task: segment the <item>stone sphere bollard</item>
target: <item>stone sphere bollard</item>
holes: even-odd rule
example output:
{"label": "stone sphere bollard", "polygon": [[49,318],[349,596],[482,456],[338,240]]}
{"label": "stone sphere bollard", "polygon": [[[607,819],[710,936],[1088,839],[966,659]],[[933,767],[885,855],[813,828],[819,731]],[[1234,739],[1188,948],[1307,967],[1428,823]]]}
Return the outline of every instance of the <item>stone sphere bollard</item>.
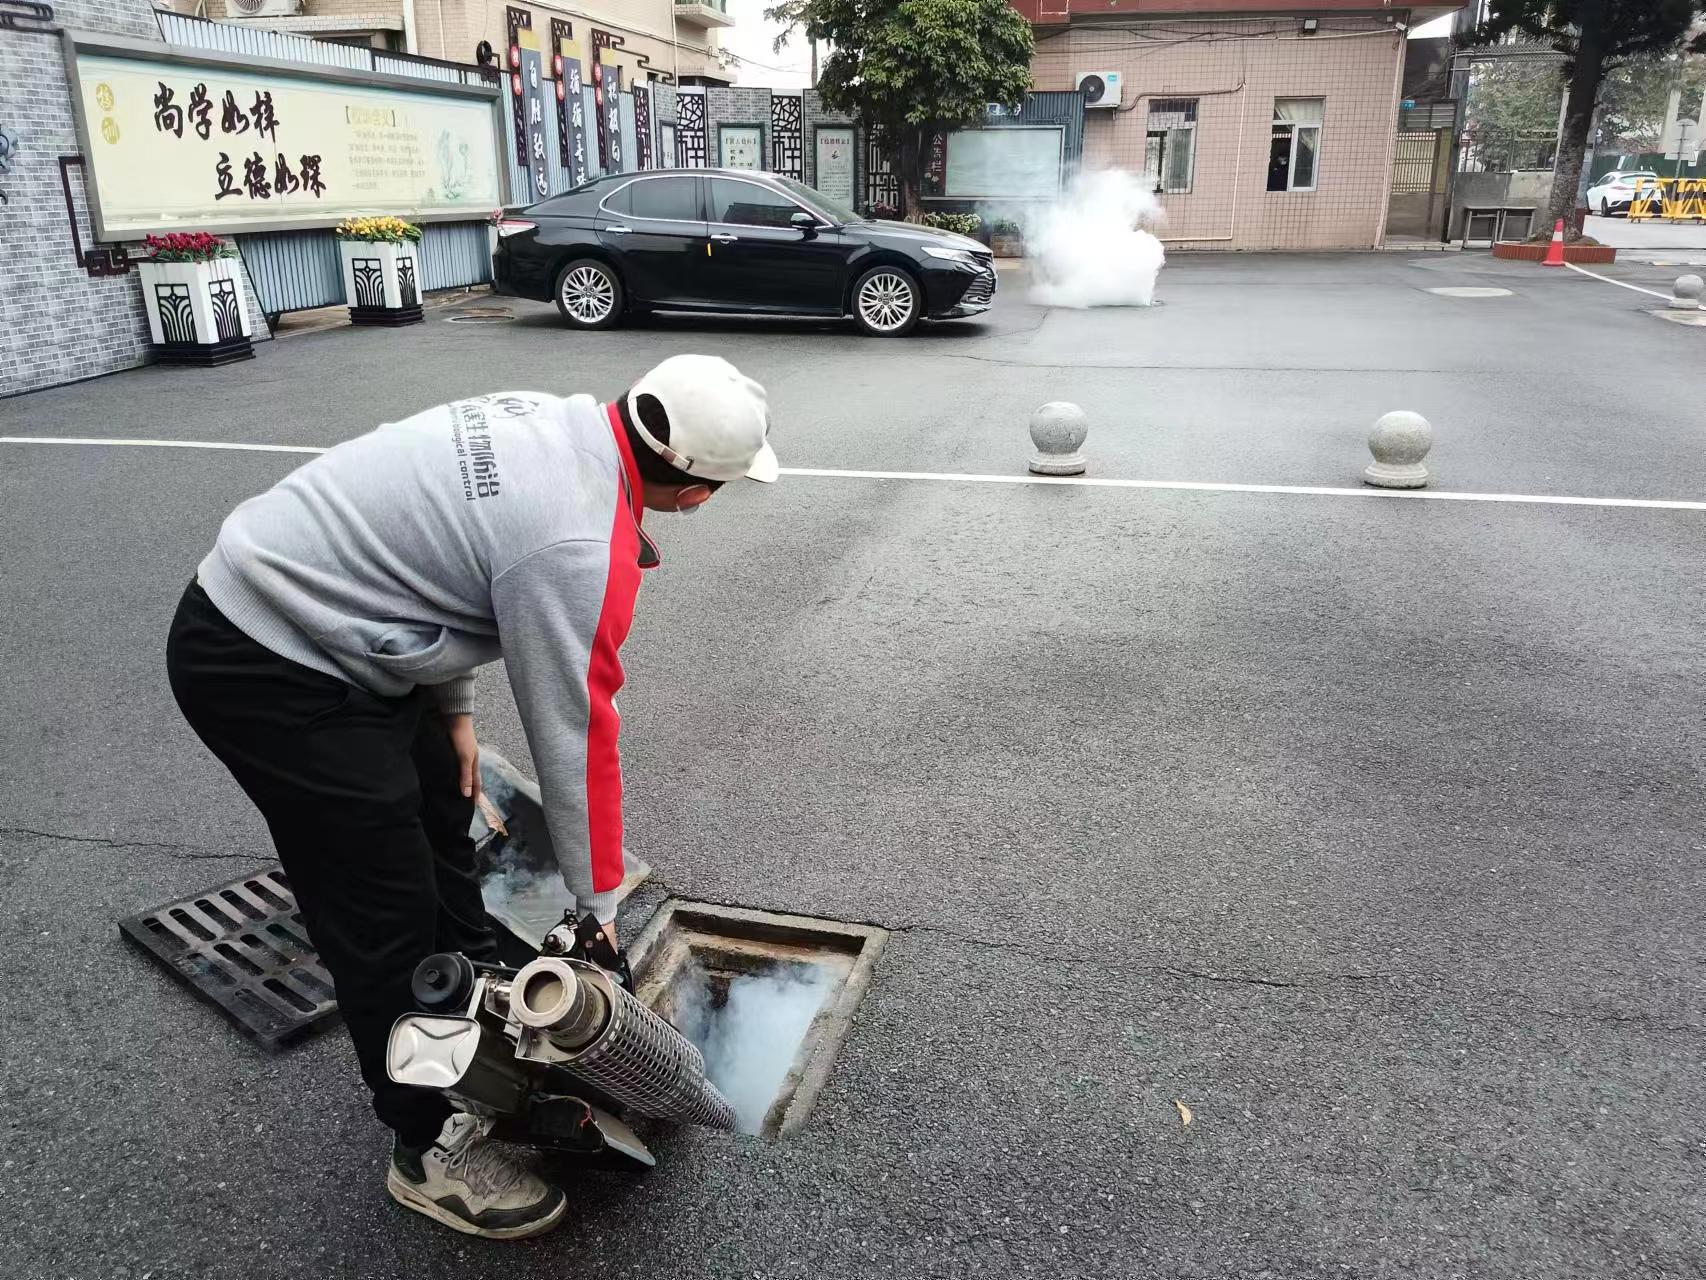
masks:
{"label": "stone sphere bollard", "polygon": [[1079,452],[1087,436],[1088,422],[1084,411],[1072,402],[1055,401],[1042,405],[1030,416],[1029,431],[1035,450],[1028,469],[1035,474],[1061,476],[1082,474],[1086,469],[1086,460]]}
{"label": "stone sphere bollard", "polygon": [[1700,309],[1702,291],[1706,288],[1706,284],[1698,274],[1686,274],[1677,278],[1673,285],[1673,296],[1669,304],[1672,308],[1690,310]]}
{"label": "stone sphere bollard", "polygon": [[1365,483],[1383,488],[1410,489],[1425,487],[1430,476],[1423,462],[1432,445],[1432,428],[1424,417],[1411,411],[1393,411],[1382,416],[1375,423],[1369,435],[1369,448],[1375,459],[1363,472]]}

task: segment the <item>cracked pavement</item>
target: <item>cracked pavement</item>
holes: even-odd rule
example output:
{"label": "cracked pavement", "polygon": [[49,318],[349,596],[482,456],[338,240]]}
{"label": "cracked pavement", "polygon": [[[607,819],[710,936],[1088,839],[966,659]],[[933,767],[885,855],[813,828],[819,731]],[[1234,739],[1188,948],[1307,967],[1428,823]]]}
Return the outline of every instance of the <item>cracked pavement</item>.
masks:
{"label": "cracked pavement", "polygon": [[[622,696],[630,846],[657,869],[622,917],[630,935],[666,894],[881,924],[894,933],[809,1124],[783,1144],[685,1129],[659,1135],[660,1168],[645,1178],[557,1167],[575,1208],[557,1234],[515,1245],[458,1238],[383,1197],[383,1145],[339,1034],[267,1057],[120,940],[115,921],[272,860],[264,826],[176,715],[161,664],[173,604],[228,508],[295,467],[298,456],[0,446],[1,559],[15,606],[0,614],[8,766],[0,775],[2,1207],[18,1280],[179,1277],[843,1277],[1685,1277],[1706,1276],[1706,964],[1699,593],[1706,556],[1699,513],[787,477],[771,491],[732,487],[694,521],[655,520],[665,562],[641,594]],[[989,319],[878,344],[836,326],[670,319],[577,337],[526,303],[511,324],[311,333],[267,344],[253,363],[208,371],[154,368],[0,403],[0,434],[146,436],[324,445],[444,398],[512,386],[608,393],[671,351],[723,353],[769,386],[785,466],[975,473],[1023,470],[1028,411],[1054,397],[1085,405],[1094,476],[1279,484],[1354,485],[1374,416],[1404,406],[1433,420],[1440,489],[1697,499],[1703,335],[1651,319],[1628,290],[1461,254],[1178,258],[1164,273],[1157,310],[1043,314],[1009,272]],[[500,669],[479,679],[481,739],[531,767]],[[1427,288],[1492,282],[1516,291],[1502,299],[1441,299]],[[1661,386],[1615,422],[1594,408]]]}

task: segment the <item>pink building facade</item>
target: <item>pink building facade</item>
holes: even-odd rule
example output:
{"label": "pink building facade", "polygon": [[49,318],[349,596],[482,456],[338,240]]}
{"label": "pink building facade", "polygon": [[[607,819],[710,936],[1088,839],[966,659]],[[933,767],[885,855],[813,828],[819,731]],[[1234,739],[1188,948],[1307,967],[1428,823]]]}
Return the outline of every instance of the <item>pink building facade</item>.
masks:
{"label": "pink building facade", "polygon": [[1086,169],[1115,167],[1144,175],[1167,213],[1162,239],[1179,249],[1344,250],[1377,248],[1384,239],[1397,127],[1407,28],[1448,11],[1329,7],[1305,10],[1261,10],[1261,0],[1172,0],[1165,9],[1133,0],[1014,0],[1035,26],[1034,89],[1071,90],[1089,82],[1084,120],[1083,164]]}

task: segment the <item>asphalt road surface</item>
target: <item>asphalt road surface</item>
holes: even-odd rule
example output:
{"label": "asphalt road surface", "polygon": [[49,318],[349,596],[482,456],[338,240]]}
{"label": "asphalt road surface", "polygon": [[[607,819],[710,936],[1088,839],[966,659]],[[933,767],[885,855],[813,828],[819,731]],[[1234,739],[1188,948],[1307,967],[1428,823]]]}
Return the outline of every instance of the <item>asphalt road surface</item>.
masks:
{"label": "asphalt road surface", "polygon": [[[1685,1277],[1706,1275],[1706,1057],[1700,599],[1703,511],[804,477],[729,489],[693,522],[653,517],[666,562],[641,597],[622,700],[631,846],[658,870],[626,928],[662,893],[884,924],[894,932],[856,1022],[805,1130],[783,1143],[686,1129],[665,1134],[651,1175],[570,1174],[572,1214],[555,1235],[515,1245],[462,1238],[390,1202],[380,1185],[386,1150],[340,1033],[268,1057],[119,940],[116,920],[271,860],[262,823],[175,713],[161,667],[167,618],[227,509],[301,461],[287,455],[0,444],[1,653],[0,1016],[0,1197],[11,1277],[44,1277],[853,1277]],[[1705,333],[1646,315],[1659,301],[1578,275],[1471,255],[1183,258],[1166,268],[1156,309],[1042,313],[1010,273],[988,318],[886,343],[834,326],[659,318],[635,330],[573,336],[529,303],[504,322],[297,335],[221,371],[148,369],[0,403],[0,435],[156,437],[326,445],[445,398],[511,387],[610,394],[667,353],[722,353],[769,386],[784,466],[1022,475],[1030,409],[1066,397],[1089,411],[1093,477],[1355,487],[1373,418],[1406,407],[1434,421],[1436,490],[1699,500]],[[525,765],[529,758],[498,667],[480,680],[481,737]],[[1627,280],[1662,288],[1666,271],[1616,268]],[[1509,288],[1493,298],[1428,293],[1459,286]]]}
{"label": "asphalt road surface", "polygon": [[1654,220],[1632,220],[1625,217],[1605,217],[1590,214],[1585,227],[1586,233],[1602,243],[1643,256],[1652,251],[1678,251],[1670,257],[1696,260],[1706,252],[1706,223]]}

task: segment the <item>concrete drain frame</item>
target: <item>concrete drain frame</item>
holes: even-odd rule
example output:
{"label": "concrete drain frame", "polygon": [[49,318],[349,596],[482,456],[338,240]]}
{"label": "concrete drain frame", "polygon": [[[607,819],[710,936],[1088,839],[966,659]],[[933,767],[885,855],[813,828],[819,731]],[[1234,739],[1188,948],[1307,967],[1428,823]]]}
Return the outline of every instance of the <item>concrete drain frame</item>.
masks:
{"label": "concrete drain frame", "polygon": [[731,983],[739,978],[784,974],[827,982],[830,987],[802,1035],[793,1059],[757,1125],[744,1130],[768,1138],[782,1137],[801,1129],[827,1078],[888,936],[880,927],[670,898],[658,910],[628,950],[637,997],[680,1028],[689,986],[702,979],[719,1009],[727,1003]]}

